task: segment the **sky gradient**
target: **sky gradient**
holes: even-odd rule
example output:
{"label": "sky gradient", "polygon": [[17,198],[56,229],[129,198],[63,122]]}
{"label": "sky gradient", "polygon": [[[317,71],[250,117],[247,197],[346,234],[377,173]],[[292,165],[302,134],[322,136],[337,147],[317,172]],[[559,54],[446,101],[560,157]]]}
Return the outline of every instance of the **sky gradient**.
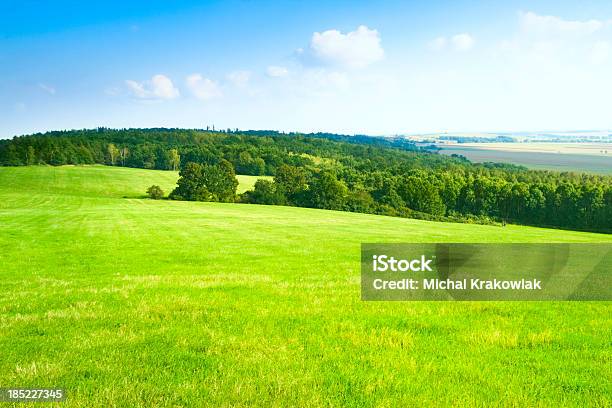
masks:
{"label": "sky gradient", "polygon": [[612,129],[609,97],[612,93],[612,2],[604,1],[405,2],[199,1],[8,1],[0,2],[0,139],[37,131],[100,127],[164,127],[266,129],[376,134],[390,134],[453,131],[520,131]]}

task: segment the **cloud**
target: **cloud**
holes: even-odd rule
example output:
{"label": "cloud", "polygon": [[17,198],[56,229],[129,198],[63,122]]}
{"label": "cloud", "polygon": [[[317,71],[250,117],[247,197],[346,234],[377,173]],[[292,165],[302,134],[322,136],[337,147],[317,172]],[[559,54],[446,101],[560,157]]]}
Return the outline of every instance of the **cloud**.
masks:
{"label": "cloud", "polygon": [[314,56],[323,62],[345,66],[351,68],[362,68],[380,60],[384,57],[384,51],[381,45],[381,39],[377,30],[371,30],[367,26],[361,25],[354,31],[344,34],[337,30],[328,30],[321,33],[317,32],[313,33],[310,44],[310,48]]}
{"label": "cloud", "polygon": [[428,43],[428,48],[434,51],[438,51],[443,49],[447,46],[447,41],[446,37],[441,36],[436,38]]}
{"label": "cloud", "polygon": [[465,33],[454,35],[451,39],[453,46],[456,51],[466,51],[470,50],[473,46],[475,41],[473,37],[469,34]]}
{"label": "cloud", "polygon": [[351,73],[333,70],[331,70],[326,67],[316,67],[296,70],[291,76],[274,88],[274,92],[280,92],[284,95],[294,97],[298,96],[298,99],[311,100],[321,97],[337,97],[343,95],[348,95],[352,90],[352,83]]}
{"label": "cloud", "polygon": [[568,33],[573,34],[592,34],[602,29],[607,24],[599,20],[593,19],[585,21],[573,20],[565,20],[556,16],[545,16],[539,15],[530,11],[528,12],[520,12],[519,14],[521,29],[525,32],[548,34]]}
{"label": "cloud", "polygon": [[470,50],[473,46],[475,42],[474,38],[470,34],[466,33],[461,33],[453,36],[449,38],[442,36],[436,38],[428,43],[428,49],[435,51],[440,51],[445,49],[450,45],[456,51],[462,52]]}
{"label": "cloud", "polygon": [[179,96],[180,94],[178,90],[167,76],[160,74],[152,76],[151,80],[140,82],[130,80],[126,80],[125,82],[128,88],[136,98],[145,99],[173,99]]}
{"label": "cloud", "polygon": [[550,70],[559,70],[563,67],[578,69],[587,69],[586,65],[593,64],[597,65],[610,62],[610,56],[612,52],[608,28],[612,25],[612,21],[591,19],[587,20],[566,20],[557,16],[544,16],[531,12],[519,12],[518,17],[519,30],[513,39],[504,41],[496,48],[497,55],[511,58],[526,64],[537,64],[541,67],[548,65]]}
{"label": "cloud", "polygon": [[187,85],[195,97],[202,100],[210,100],[222,96],[222,93],[218,85],[215,81],[203,77],[201,74],[196,73],[191,75],[186,78]]}
{"label": "cloud", "polygon": [[287,68],[280,66],[268,66],[266,72],[269,77],[277,78],[281,77],[285,77],[287,76],[289,72]]}
{"label": "cloud", "polygon": [[245,87],[248,83],[252,74],[248,71],[233,71],[226,76],[227,80],[230,82],[235,86],[240,87]]}
{"label": "cloud", "polygon": [[122,93],[122,89],[118,87],[114,86],[110,87],[107,87],[104,91],[105,94],[111,96],[117,96],[121,94]]}
{"label": "cloud", "polygon": [[38,86],[41,89],[51,95],[53,95],[56,93],[56,89],[54,87],[47,85],[43,83],[39,83]]}

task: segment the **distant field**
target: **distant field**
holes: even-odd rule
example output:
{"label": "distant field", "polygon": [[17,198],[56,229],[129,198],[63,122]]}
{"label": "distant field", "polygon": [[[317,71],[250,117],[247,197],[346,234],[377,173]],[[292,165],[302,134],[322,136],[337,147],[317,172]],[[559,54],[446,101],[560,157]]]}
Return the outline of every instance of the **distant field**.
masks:
{"label": "distant field", "polygon": [[157,184],[169,191],[177,176],[170,172],[96,166],[92,167],[28,167],[0,169],[0,386],[63,386],[68,393],[64,407],[103,406],[147,407],[156,406],[442,406],[611,406],[612,304],[605,302],[362,302],[359,287],[360,242],[612,242],[612,236],[517,226],[502,227],[432,222],[302,208],[147,200],[139,198],[148,185]]}
{"label": "distant field", "polygon": [[561,171],[570,171],[608,174],[612,174],[612,145],[608,144],[570,143],[467,143],[454,145],[440,145],[442,154],[460,154],[475,162],[495,162],[510,163],[524,166],[535,169],[545,169]]}
{"label": "distant field", "polygon": [[[144,198],[146,194],[146,189],[153,184],[159,185],[167,196],[176,187],[176,183],[179,177],[178,172],[158,170],[149,170],[145,171],[123,167],[110,167],[98,165],[90,166],[63,166],[57,167],[35,166],[24,168],[6,168],[0,167],[0,174],[5,183],[14,183],[15,187],[23,188],[27,186],[19,186],[21,174],[24,170],[29,177],[28,188],[35,192],[53,195],[59,194],[85,196],[117,196],[129,198]],[[237,175],[239,183],[237,190],[238,194],[252,189],[257,179],[272,179],[268,176],[259,176]],[[3,193],[10,193],[10,188]]]}
{"label": "distant field", "polygon": [[612,144],[600,143],[547,143],[532,142],[528,143],[463,143],[459,145],[462,147],[471,148],[475,148],[483,150],[495,150],[513,152],[524,152],[547,153],[563,154],[590,155],[605,157],[612,159]]}

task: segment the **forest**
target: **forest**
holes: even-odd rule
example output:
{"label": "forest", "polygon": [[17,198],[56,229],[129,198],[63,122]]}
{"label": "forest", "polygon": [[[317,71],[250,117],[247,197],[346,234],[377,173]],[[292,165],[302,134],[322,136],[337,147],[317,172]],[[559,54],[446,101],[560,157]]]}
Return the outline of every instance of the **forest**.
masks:
{"label": "forest", "polygon": [[[446,221],[489,223],[509,223],[610,233],[612,229],[612,177],[579,173],[528,170],[520,166],[492,163],[474,164],[462,157],[449,157],[418,147],[405,139],[338,135],[325,133],[307,134],[268,131],[157,129],[99,129],[48,132],[0,140],[0,166],[101,164],[150,169],[180,170],[179,186],[169,197],[179,199],[297,206]],[[234,182],[223,180],[224,174],[231,178],[235,174],[274,176],[273,181],[259,180],[253,190],[238,196],[230,190]],[[224,185],[224,191],[215,191],[214,185]]]}

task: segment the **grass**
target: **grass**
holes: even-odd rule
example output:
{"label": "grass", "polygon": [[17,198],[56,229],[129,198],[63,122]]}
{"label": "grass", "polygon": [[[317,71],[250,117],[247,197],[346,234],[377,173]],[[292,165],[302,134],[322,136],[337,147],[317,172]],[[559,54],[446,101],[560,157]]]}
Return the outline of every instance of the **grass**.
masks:
{"label": "grass", "polygon": [[611,406],[612,306],[606,302],[361,302],[358,277],[360,242],[612,242],[612,236],[514,226],[503,227],[442,223],[309,209],[232,204],[155,201],[138,198],[150,184],[159,184],[168,192],[177,176],[171,172],[99,167],[25,167],[0,169],[0,387],[66,387],[69,399],[61,406],[147,407],[156,406],[496,406]]}
{"label": "grass", "polygon": [[[64,195],[88,197],[145,198],[147,188],[154,184],[160,185],[166,196],[173,190],[179,177],[178,172],[155,170],[140,171],[136,169],[116,167],[110,168],[106,166],[95,165],[78,167],[72,166],[64,166],[52,168],[41,166],[27,167],[26,174],[22,173],[24,168],[0,168],[0,176],[3,182],[3,194],[12,194],[23,195],[24,192],[48,195]],[[239,183],[237,192],[241,193],[252,189],[257,179],[272,179],[268,176],[259,176],[237,175]],[[22,184],[21,178],[27,175],[27,184]]]}

